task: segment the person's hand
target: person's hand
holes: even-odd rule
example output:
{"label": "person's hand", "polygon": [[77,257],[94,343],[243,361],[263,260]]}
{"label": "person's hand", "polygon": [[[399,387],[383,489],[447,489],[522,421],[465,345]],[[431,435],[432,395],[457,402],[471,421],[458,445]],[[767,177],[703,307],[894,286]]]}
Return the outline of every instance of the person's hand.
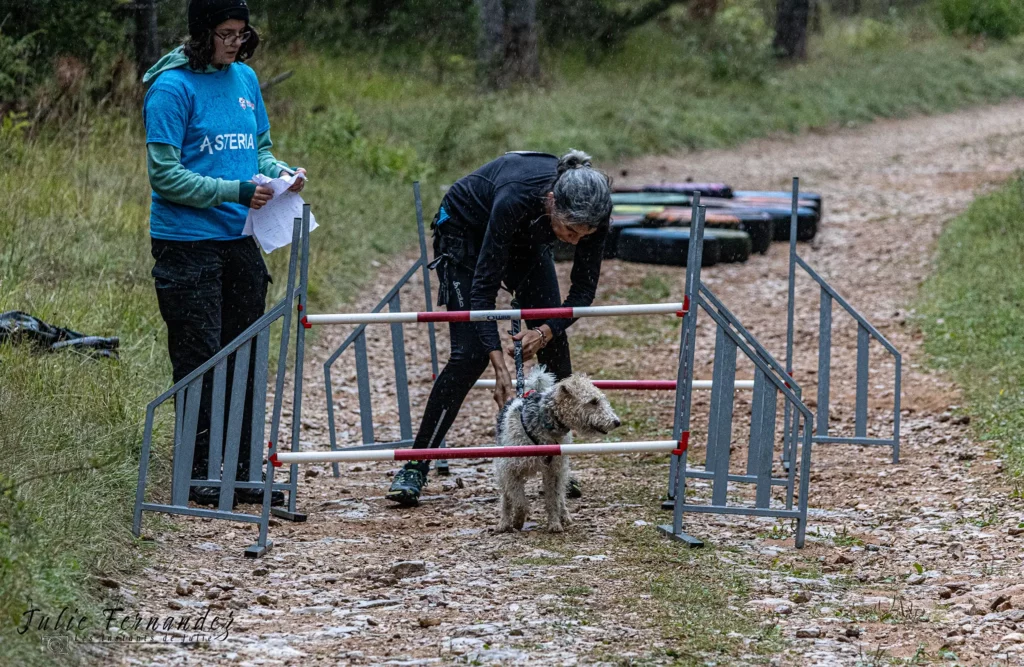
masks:
{"label": "person's hand", "polygon": [[[550,329],[546,325],[542,325],[543,335],[535,329],[524,330],[513,336],[513,340],[518,340],[522,342],[522,357],[524,361],[531,359],[536,355],[539,350],[544,348],[551,339]],[[509,356],[514,358],[514,344],[506,348],[506,351]]]}
{"label": "person's hand", "polygon": [[249,205],[252,209],[257,210],[266,205],[273,196],[273,191],[270,187],[263,185],[258,185],[253,195]]}
{"label": "person's hand", "polygon": [[[304,187],[306,181],[305,177],[297,180],[293,185],[288,188],[288,191],[297,193],[302,191]],[[306,171],[304,168],[298,168],[295,173],[297,174],[301,173],[301,174],[305,175]]]}
{"label": "person's hand", "polygon": [[495,372],[495,388],[493,393],[493,397],[500,409],[510,400],[515,397],[515,393],[512,387],[510,375],[506,367],[500,350],[490,352],[490,360]]}

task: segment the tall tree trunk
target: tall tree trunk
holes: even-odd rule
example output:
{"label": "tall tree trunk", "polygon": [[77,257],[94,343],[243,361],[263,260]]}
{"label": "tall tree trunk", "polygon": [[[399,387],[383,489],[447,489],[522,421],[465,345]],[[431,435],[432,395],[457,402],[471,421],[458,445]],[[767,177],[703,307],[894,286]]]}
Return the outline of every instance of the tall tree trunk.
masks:
{"label": "tall tree trunk", "polygon": [[794,60],[805,58],[810,0],[777,0],[776,32],[773,45],[779,58]]}
{"label": "tall tree trunk", "polygon": [[503,65],[499,84],[503,87],[517,83],[535,82],[540,77],[536,14],[536,0],[505,0],[506,8]]}
{"label": "tall tree trunk", "polygon": [[479,18],[478,64],[482,81],[490,89],[501,89],[517,83],[536,81],[540,74],[538,51],[536,13],[536,0],[475,0]]}
{"label": "tall tree trunk", "polygon": [[503,39],[505,22],[503,0],[475,0],[478,14],[479,26],[477,61],[480,79],[487,88],[496,89],[498,85],[500,70],[504,51]]}
{"label": "tall tree trunk", "polygon": [[718,10],[719,0],[692,0],[689,6],[688,13],[691,20],[695,22],[706,23],[710,23],[714,18]]}
{"label": "tall tree trunk", "polygon": [[134,5],[135,30],[134,39],[134,45],[137,73],[140,78],[158,60],[160,47],[158,28],[158,21],[157,0],[135,0]]}

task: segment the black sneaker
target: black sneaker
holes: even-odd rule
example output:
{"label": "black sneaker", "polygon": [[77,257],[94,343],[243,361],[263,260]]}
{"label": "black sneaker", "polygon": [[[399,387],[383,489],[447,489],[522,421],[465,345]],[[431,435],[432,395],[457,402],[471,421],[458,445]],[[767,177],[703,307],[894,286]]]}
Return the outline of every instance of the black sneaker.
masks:
{"label": "black sneaker", "polygon": [[[237,489],[235,492],[235,499],[238,504],[258,504],[262,505],[264,498],[264,489],[260,488],[247,488],[245,489]],[[278,490],[272,491],[271,506],[283,506],[285,501],[284,493]]]}
{"label": "black sneaker", "polygon": [[189,491],[189,500],[199,505],[212,506],[217,506],[219,503],[220,489],[215,487],[206,487],[200,486],[198,487],[191,487]]}
{"label": "black sneaker", "polygon": [[[242,488],[235,491],[235,499],[238,504],[263,504],[264,488]],[[284,504],[284,492],[276,490],[272,492],[271,505],[276,507]],[[248,467],[238,469],[236,479],[242,481],[247,480],[250,478]],[[266,475],[264,472],[261,476],[261,482],[266,482]]]}
{"label": "black sneaker", "polygon": [[582,489],[578,480],[573,477],[569,477],[566,487],[566,497],[572,499],[578,499],[582,497]]}
{"label": "black sneaker", "polygon": [[419,498],[422,488],[426,482],[426,475],[420,470],[413,468],[404,468],[396,474],[389,490],[384,497],[403,506],[415,507],[419,505]]}

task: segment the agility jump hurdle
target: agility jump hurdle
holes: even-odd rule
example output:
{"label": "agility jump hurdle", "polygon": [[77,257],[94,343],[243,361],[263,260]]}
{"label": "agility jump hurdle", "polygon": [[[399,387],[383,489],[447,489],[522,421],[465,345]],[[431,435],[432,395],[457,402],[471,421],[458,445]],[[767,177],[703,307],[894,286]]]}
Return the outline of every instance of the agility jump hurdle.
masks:
{"label": "agility jump hurdle", "polygon": [[[403,327],[400,323],[392,323],[390,330],[392,345],[396,398],[399,416],[400,441],[376,443],[373,420],[373,399],[370,387],[366,332],[366,324],[360,324],[340,345],[323,364],[325,389],[327,397],[328,425],[331,451],[339,450],[337,436],[332,375],[332,368],[337,361],[350,347],[354,349],[360,417],[361,443],[358,448],[398,447],[413,444],[412,422]],[[415,182],[413,186],[414,201],[420,253],[418,258],[372,310],[371,313],[380,313],[386,306],[391,313],[401,312],[401,291],[420,270],[422,276],[425,308],[429,312],[432,307],[429,261],[419,183]],[[433,322],[427,322],[432,376],[436,378],[439,371],[435,326]],[[436,459],[435,468],[439,474],[448,474],[448,465],[444,459]],[[340,476],[338,464],[334,463],[331,468],[335,478]],[[439,448],[447,448],[443,439]]]}
{"label": "agility jump hurdle", "polygon": [[642,441],[603,443],[582,443],[505,447],[467,447],[451,448],[447,451],[431,449],[406,449],[321,452],[290,452],[272,455],[271,464],[330,462],[353,462],[433,460],[441,458],[458,459],[499,458],[517,458],[570,455],[574,456],[637,453],[670,453],[680,448],[678,441]]}
{"label": "agility jump hurdle", "polygon": [[[491,311],[484,313],[438,313],[436,318],[398,313],[398,285],[373,313],[336,316],[309,315],[304,312],[308,279],[308,206],[303,219],[295,222],[287,297],[223,352],[150,404],[137,494],[135,531],[138,536],[143,511],[156,511],[259,523],[258,543],[246,550],[246,556],[262,556],[271,546],[268,533],[272,489],[288,492],[288,510],[273,513],[300,521],[305,517],[294,511],[298,463],[302,462],[351,460],[349,456],[381,457],[385,460],[423,460],[453,457],[454,450],[394,450],[385,443],[372,443],[376,451],[336,450],[332,424],[332,452],[298,452],[301,420],[304,330],[318,322],[336,321],[359,324],[360,335],[370,323],[390,323],[393,333],[405,324],[444,321],[443,317],[502,319],[525,315],[523,310]],[[697,200],[684,302],[602,307],[590,309],[539,309],[525,313],[542,317],[554,310],[562,317],[672,314],[683,318],[675,396],[673,439],[669,441],[582,444],[569,446],[548,445],[532,455],[662,452],[671,452],[670,483],[677,499],[672,524],[660,528],[675,538],[697,547],[702,543],[682,532],[682,512],[741,514],[790,518],[797,520],[796,545],[802,548],[805,534],[813,415],[800,399],[794,382],[779,371],[780,366],[699,281],[704,227],[704,209]],[[270,338],[266,330],[277,318],[285,318],[265,476],[262,512],[258,516],[224,510],[193,509],[187,506],[187,489],[191,486],[230,485],[230,479],[215,479],[212,463],[209,479],[192,480],[190,467],[199,403],[197,378],[213,369],[214,383],[225,355],[243,349],[246,343],[257,338],[257,378],[269,355],[262,352]],[[716,325],[715,371],[711,382],[712,400],[707,455],[703,468],[688,468],[686,460],[689,443],[694,341],[698,308],[689,308],[692,303],[706,311]],[[148,503],[144,501],[154,409],[172,395],[180,398],[176,421],[172,504]],[[756,369],[753,385],[755,399],[746,474],[732,474],[728,468],[737,349],[753,361]],[[297,324],[291,453],[279,451],[277,436],[282,406],[284,366],[287,355],[291,303],[303,316]],[[792,462],[785,477],[772,476],[772,461],[775,441],[778,394],[795,417],[786,428],[792,431]],[[229,462],[237,459],[241,403],[236,390],[232,397],[227,437],[223,439],[225,476],[234,474]],[[713,480],[713,493],[708,503],[686,498],[686,480],[690,478]],[[756,487],[755,505],[737,503],[729,487],[748,482]],[[458,457],[495,456],[495,448],[460,448]],[[275,484],[275,467],[289,465],[290,475],[287,484]],[[296,249],[301,241],[301,270],[299,288],[294,288]],[[772,488],[784,487],[783,506],[773,505]],[[379,319],[384,303],[399,317]],[[234,372],[234,387],[244,386],[244,372]],[[255,480],[247,481],[248,489],[260,486]],[[415,264],[406,279],[416,270],[426,267]],[[211,441],[211,459],[217,443]],[[215,417],[211,429],[220,428]],[[258,432],[262,438],[262,413]],[[259,401],[266,395],[257,391]],[[522,449],[516,456],[530,453]]]}
{"label": "agility jump hurdle", "polygon": [[[436,378],[439,371],[439,362],[434,324],[438,322],[471,321],[465,313],[455,317],[446,312],[433,312],[425,225],[419,183],[413,183],[413,190],[420,254],[412,265],[369,313],[364,315],[311,315],[304,319],[307,326],[330,324],[359,324],[323,364],[327,401],[329,438],[332,451],[343,451],[342,445],[338,441],[334,400],[333,367],[347,350],[353,349],[360,417],[360,443],[343,449],[399,448],[413,444],[413,431],[403,324],[427,323],[432,378]],[[370,368],[367,350],[366,326],[375,323],[390,323],[396,404],[398,414],[399,440],[377,442],[373,418],[373,397],[370,380]],[[560,318],[614,315],[616,309],[638,308],[634,306],[607,306],[578,309],[579,313],[573,314],[571,309],[538,309],[494,311],[502,315],[489,318],[482,313],[477,314],[481,319],[508,320],[514,326],[521,319],[537,317],[556,317]],[[607,390],[675,391],[675,380],[597,380],[596,387]],[[402,312],[401,293],[418,271],[422,273],[425,312]],[[659,311],[663,305],[666,313],[680,313],[684,304],[651,304]],[[435,459],[435,469],[439,474],[446,475],[449,469],[445,458]],[[692,387],[697,390],[711,390],[711,380],[693,380]],[[753,390],[753,380],[737,380],[735,390]],[[478,380],[474,386],[481,389],[494,387],[494,380]],[[335,462],[332,466],[333,476],[340,477],[340,470]],[[447,449],[447,442],[442,440],[439,447]],[[650,314],[638,310],[627,314]]]}
{"label": "agility jump hurdle", "polygon": [[[893,464],[899,461],[900,424],[901,354],[866,318],[855,309],[797,253],[796,247],[799,198],[799,178],[793,177],[792,202],[789,242],[789,265],[787,303],[787,328],[785,366],[780,366],[754,336],[745,330],[737,318],[701,283],[699,289],[702,296],[701,306],[708,304],[739,333],[756,354],[771,365],[798,397],[801,393],[800,386],[794,378],[794,344],[796,267],[801,269],[819,286],[820,296],[818,330],[818,351],[816,431],[810,436],[814,444],[850,444],[864,446],[887,446],[893,449]],[[831,434],[829,420],[832,336],[832,302],[837,302],[858,325],[854,435]],[[892,438],[867,437],[869,358],[869,345],[872,339],[878,342],[894,360],[893,419]],[[791,461],[795,460],[799,430],[794,424],[795,415],[787,401],[784,411],[783,420],[784,445],[781,457],[782,468],[788,470]],[[675,485],[670,481],[667,501],[661,506],[669,511],[675,507]],[[756,408],[763,399],[762,388],[755,377],[753,403]],[[675,462],[673,458],[673,480],[675,473]],[[793,495],[790,487],[788,496]]]}
{"label": "agility jump hurdle", "polygon": [[[679,503],[672,525],[661,527],[665,532],[696,547],[702,543],[682,532],[681,512],[711,512],[797,519],[796,544],[803,547],[806,524],[806,502],[809,478],[812,414],[799,398],[798,388],[777,361],[700,282],[700,262],[703,248],[704,212],[698,198],[687,271],[686,296],[683,302],[574,308],[510,309],[482,311],[410,312],[310,315],[303,318],[303,326],[353,324],[363,327],[373,324],[403,325],[421,323],[519,320],[524,319],[675,315],[683,318],[678,375],[676,381],[617,381],[613,388],[676,391],[674,441],[629,444],[651,448],[640,451],[669,451],[673,453],[669,479],[673,497],[685,497],[687,478],[711,480],[714,486],[711,503]],[[696,330],[696,311],[691,311],[689,303],[698,303],[711,317],[717,327],[716,362],[713,380],[706,386],[712,390],[712,411],[707,458],[703,469],[686,467],[685,459],[689,441],[689,408],[693,383],[692,341]],[[399,443],[368,443],[339,450],[332,430],[332,451],[328,453],[288,454],[276,457],[277,463],[355,460],[423,460],[453,458],[453,452],[472,451],[471,457],[502,455],[496,448],[463,448],[434,451],[392,449]],[[739,475],[729,473],[729,451],[732,440],[732,396],[737,387],[735,365],[737,348],[753,360],[757,370],[753,381],[741,381],[740,388],[751,387],[755,394],[747,474]],[[797,417],[792,420],[794,454],[800,457],[800,466],[790,465],[783,477],[772,477],[772,464],[776,431],[776,408],[779,394]],[[753,506],[729,502],[729,486],[744,483],[754,484],[757,494]],[[618,453],[613,442],[606,446],[584,445],[586,453]],[[782,507],[772,505],[772,488],[783,487]],[[544,450],[544,455],[566,450]],[[530,455],[526,449],[514,455]],[[384,450],[378,454],[366,453],[374,450]]]}
{"label": "agility jump hurdle", "polygon": [[[816,415],[816,432],[813,439],[816,444],[847,444],[892,447],[892,463],[899,463],[901,404],[901,375],[902,357],[899,351],[860,313],[855,309],[796,252],[797,213],[799,193],[799,178],[794,177],[792,183],[792,210],[790,228],[787,311],[786,370],[789,375],[793,375],[794,320],[796,267],[801,269],[819,286],[818,361],[818,385]],[[857,344],[854,436],[831,435],[829,421],[832,336],[833,316],[831,311],[834,301],[857,323]],[[869,386],[869,347],[872,339],[878,342],[894,361],[892,414],[893,422],[891,438],[867,437]],[[787,441],[786,463],[790,460],[791,441]],[[791,416],[787,413],[785,417],[787,425]]]}
{"label": "agility jump hurdle", "polygon": [[452,322],[469,322],[538,319],[568,319],[638,315],[669,314],[684,315],[683,302],[666,303],[580,307],[489,310],[479,311],[442,311],[342,314],[308,315],[301,320],[305,326],[336,324],[376,324],[385,323],[394,324]]}
{"label": "agility jump hurdle", "polygon": [[[270,335],[272,325],[281,320],[282,325],[269,444],[278,442],[293,310],[304,311],[307,288],[309,205],[294,223],[285,297],[226,347],[147,405],[132,528],[134,536],[140,537],[144,512],[156,512],[259,524],[259,541],[244,552],[247,557],[259,557],[272,547],[268,537],[269,515],[298,522],[305,521],[306,515],[296,511],[297,472],[294,468],[288,481],[279,485],[263,471]],[[157,410],[173,397],[174,410],[170,497],[163,502],[147,502],[146,493]],[[250,404],[252,435],[250,443],[249,478],[236,480],[242,423],[245,411],[247,379],[251,355],[254,359],[253,397]],[[206,478],[193,478],[192,467],[203,393],[210,395],[208,470]],[[301,323],[296,323],[297,331],[292,448],[297,451],[299,445],[303,340]],[[235,489],[264,489],[264,502],[258,514],[235,511]],[[189,507],[188,495],[192,487],[220,488],[218,507],[214,510]],[[283,491],[287,497],[287,508],[271,508],[271,491]],[[228,366],[233,365],[230,400],[226,401]],[[295,275],[301,261],[301,275]]]}
{"label": "agility jump hurdle", "polygon": [[[674,391],[677,383],[673,380],[591,380],[597,388],[605,391],[610,390],[641,391]],[[693,380],[690,387],[695,390],[713,390],[713,382],[709,380]],[[754,380],[735,380],[733,389],[740,390],[754,389]],[[473,387],[481,389],[494,388],[496,384],[496,380],[478,380]]]}

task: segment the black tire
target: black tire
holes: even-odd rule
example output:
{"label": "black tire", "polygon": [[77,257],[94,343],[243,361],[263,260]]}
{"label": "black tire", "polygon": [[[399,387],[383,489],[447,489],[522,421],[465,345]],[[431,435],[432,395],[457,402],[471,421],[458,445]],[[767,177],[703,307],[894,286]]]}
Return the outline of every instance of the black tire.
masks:
{"label": "black tire", "polygon": [[[738,211],[718,209],[708,209],[706,220],[706,230],[730,229],[743,231],[750,235],[753,252],[764,254],[769,249],[774,236],[775,226],[770,215],[754,211]],[[690,226],[692,209],[687,207],[667,207],[661,211],[647,214],[645,226],[677,226],[686,227]]]}
{"label": "black tire", "polygon": [[653,193],[674,193],[688,195],[699,193],[703,196],[729,198],[733,197],[733,190],[729,185],[721,183],[710,183],[683,182],[679,183],[664,183],[656,185],[630,186],[624,186],[616,189],[616,193],[634,193],[638,192]]}
{"label": "black tire", "polygon": [[613,215],[608,236],[606,240],[603,258],[608,259],[616,258],[620,235],[623,230],[640,228],[644,226],[645,222],[643,216],[632,216],[622,217]]}
{"label": "black tire", "polygon": [[[686,266],[687,262],[690,234],[690,230],[686,228],[663,228],[659,229],[641,228],[626,228],[618,234],[617,253],[618,258],[626,261],[651,264]],[[703,248],[702,266],[712,266],[720,261],[722,242],[709,233],[705,237]]]}
{"label": "black tire", "polygon": [[[757,208],[735,207],[723,209],[735,214],[743,212],[760,212],[769,215],[774,225],[774,241],[788,241],[791,212],[790,208],[777,208],[761,207]],[[807,208],[797,208],[798,228],[797,237],[799,241],[808,241],[814,238],[818,229],[819,218],[816,212]]]}
{"label": "black tire", "polygon": [[[810,241],[815,237],[818,230],[818,217],[811,209],[798,208],[797,231],[797,240],[804,242]],[[775,228],[774,241],[788,241],[790,235],[791,211],[777,209],[768,211],[773,217]]]}
{"label": "black tire", "polygon": [[[702,204],[707,206],[709,211],[720,210],[735,213],[764,212],[771,216],[774,223],[774,241],[788,241],[789,235],[788,229],[791,212],[790,207],[765,205],[755,206],[740,199],[708,198],[702,198]],[[691,207],[692,197],[671,193],[642,193],[616,193],[612,195],[613,203],[618,206],[683,207]],[[798,210],[798,241],[808,241],[814,238],[818,229],[819,213],[811,208],[801,207]]]}
{"label": "black tire", "polygon": [[611,198],[614,205],[670,206],[691,206],[692,196],[675,193],[665,193],[635,192],[633,193],[612,193]]}
{"label": "black tire", "polygon": [[[778,206],[791,207],[792,196],[791,192],[783,191],[734,191],[733,195],[736,200],[767,199],[778,200]],[[820,194],[800,192],[799,197],[800,201],[799,206],[809,208],[818,213],[819,219],[823,214],[823,199]]]}
{"label": "black tire", "polygon": [[760,254],[766,254],[774,238],[774,224],[771,219],[767,214],[761,214],[755,219],[745,219],[740,222],[739,230],[744,231],[749,235],[752,243],[752,251]]}
{"label": "black tire", "polygon": [[750,235],[744,231],[721,229],[711,229],[705,231],[705,239],[712,238],[718,240],[721,245],[720,262],[727,263],[746,262],[752,251],[752,241]]}

